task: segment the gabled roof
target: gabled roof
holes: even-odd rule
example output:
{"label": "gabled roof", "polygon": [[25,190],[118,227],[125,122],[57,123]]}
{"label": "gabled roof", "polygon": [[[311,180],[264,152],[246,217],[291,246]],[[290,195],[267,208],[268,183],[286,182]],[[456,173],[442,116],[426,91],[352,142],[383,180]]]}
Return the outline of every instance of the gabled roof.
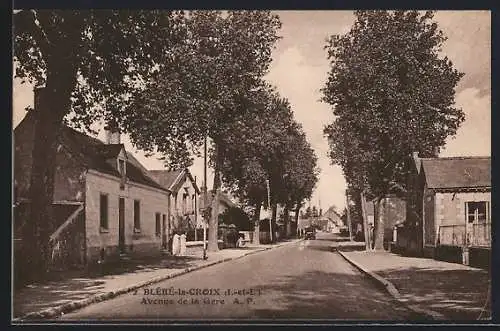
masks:
{"label": "gabled roof", "polygon": [[149,170],[148,172],[152,178],[154,178],[159,184],[173,192],[177,192],[180,188],[186,176],[189,178],[195,190],[199,195],[200,191],[194,180],[194,179],[190,172],[188,168],[183,168],[185,169],[171,171],[167,170]]}
{"label": "gabled roof", "polygon": [[[72,156],[76,157],[87,167],[112,176],[120,177],[118,170],[112,166],[113,163],[108,161],[117,157],[120,152],[125,149],[123,144],[106,144],[96,138],[91,137],[70,127],[63,125],[61,129],[61,133],[59,137],[59,142]],[[166,191],[162,186],[149,177],[142,165],[139,168],[138,164],[140,164],[130,153],[126,153],[127,157],[126,165],[127,169],[126,172],[127,179],[133,182],[146,185],[152,187]],[[25,117],[22,122],[34,122],[34,111],[30,111]],[[22,128],[22,123],[15,128],[15,133]]]}
{"label": "gabled roof", "polygon": [[95,151],[96,155],[99,155],[105,159],[117,158],[120,153],[124,148],[124,144],[103,144],[101,145],[96,145],[95,147]]}
{"label": "gabled roof", "polygon": [[478,188],[491,188],[491,157],[447,157],[445,158],[423,158],[421,168],[428,188],[437,189],[455,189]]}
{"label": "gabled roof", "polygon": [[154,178],[159,184],[166,188],[170,189],[174,184],[176,180],[180,175],[182,171],[182,170],[169,171],[167,170],[149,170],[149,172],[150,176]]}
{"label": "gabled roof", "polygon": [[323,212],[323,217],[325,217],[333,221],[334,220],[339,220],[341,217],[337,211],[333,208],[329,208],[324,214]]}

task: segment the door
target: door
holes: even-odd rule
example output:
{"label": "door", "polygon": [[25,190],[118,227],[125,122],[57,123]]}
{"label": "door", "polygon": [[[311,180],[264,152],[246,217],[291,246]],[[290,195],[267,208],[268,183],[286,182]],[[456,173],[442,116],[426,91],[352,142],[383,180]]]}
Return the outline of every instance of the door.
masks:
{"label": "door", "polygon": [[167,248],[167,239],[166,222],[166,216],[164,213],[162,216],[162,248],[165,249]]}
{"label": "door", "polygon": [[119,252],[124,254],[125,250],[125,199],[121,197],[119,199]]}
{"label": "door", "polygon": [[466,214],[467,218],[466,225],[466,242],[468,246],[472,246],[488,244],[489,240],[487,234],[490,230],[486,231],[487,229],[486,223],[489,218],[489,209],[488,202],[484,201],[477,201],[473,202],[466,202]]}

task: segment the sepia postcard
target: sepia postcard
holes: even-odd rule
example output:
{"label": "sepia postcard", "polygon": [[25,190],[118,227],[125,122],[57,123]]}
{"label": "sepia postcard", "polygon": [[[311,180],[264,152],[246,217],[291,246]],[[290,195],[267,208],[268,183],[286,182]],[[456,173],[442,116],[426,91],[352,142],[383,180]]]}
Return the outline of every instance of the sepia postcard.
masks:
{"label": "sepia postcard", "polygon": [[188,323],[196,321],[243,323],[250,321],[293,323],[297,321],[425,323],[490,323],[492,318],[490,259],[492,243],[491,152],[491,15],[489,11],[346,10],[278,11],[84,10],[13,10],[13,97],[12,310],[11,323]]}

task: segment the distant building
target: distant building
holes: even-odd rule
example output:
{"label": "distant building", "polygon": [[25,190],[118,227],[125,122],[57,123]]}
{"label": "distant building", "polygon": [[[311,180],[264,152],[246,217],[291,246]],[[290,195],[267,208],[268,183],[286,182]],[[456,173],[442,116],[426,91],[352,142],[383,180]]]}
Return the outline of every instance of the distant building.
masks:
{"label": "distant building", "polygon": [[163,170],[148,170],[149,175],[157,181],[161,186],[169,191],[169,198],[164,203],[169,207],[169,219],[167,220],[169,229],[168,238],[164,241],[166,249],[169,242],[173,237],[175,231],[182,232],[202,226],[200,214],[198,210],[200,197],[200,190],[188,168],[173,171]]}
{"label": "distant building", "polygon": [[323,218],[327,220],[325,226],[325,231],[334,233],[340,232],[340,228],[345,225],[344,224],[341,217],[338,213],[334,208],[330,208],[324,213],[323,214]]}

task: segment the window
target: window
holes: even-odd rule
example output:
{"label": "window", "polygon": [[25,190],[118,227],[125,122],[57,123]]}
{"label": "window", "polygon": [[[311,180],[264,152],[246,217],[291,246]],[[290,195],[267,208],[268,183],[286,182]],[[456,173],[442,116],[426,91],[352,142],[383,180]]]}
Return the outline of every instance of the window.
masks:
{"label": "window", "polygon": [[156,221],[155,232],[156,236],[160,236],[161,234],[161,229],[160,216],[161,214],[159,213],[155,213]]}
{"label": "window", "polygon": [[119,159],[119,171],[123,178],[125,175],[125,161],[121,159]]}
{"label": "window", "polygon": [[194,213],[196,209],[196,201],[195,194],[193,194],[192,196],[191,203],[192,201],[191,207],[192,205],[191,212]]}
{"label": "window", "polygon": [[140,201],[138,200],[134,200],[134,231],[140,230],[141,229],[140,220]]}
{"label": "window", "polygon": [[482,202],[467,202],[466,205],[466,215],[468,223],[486,223],[487,220],[489,220],[489,214],[488,216],[489,208],[489,203],[485,201],[480,201]]}
{"label": "window", "polygon": [[162,216],[162,222],[164,230],[163,231],[165,234],[166,220],[166,216],[164,213]]}
{"label": "window", "polygon": [[182,201],[182,213],[185,214],[187,213],[187,200],[188,194],[184,193],[186,194],[183,194]]}
{"label": "window", "polygon": [[106,230],[108,229],[108,195],[106,194],[101,194],[100,197],[100,228]]}
{"label": "window", "polygon": [[123,190],[125,189],[126,175],[126,165],[125,160],[121,159],[118,159],[118,170],[120,174],[121,178],[120,183],[120,189]]}

